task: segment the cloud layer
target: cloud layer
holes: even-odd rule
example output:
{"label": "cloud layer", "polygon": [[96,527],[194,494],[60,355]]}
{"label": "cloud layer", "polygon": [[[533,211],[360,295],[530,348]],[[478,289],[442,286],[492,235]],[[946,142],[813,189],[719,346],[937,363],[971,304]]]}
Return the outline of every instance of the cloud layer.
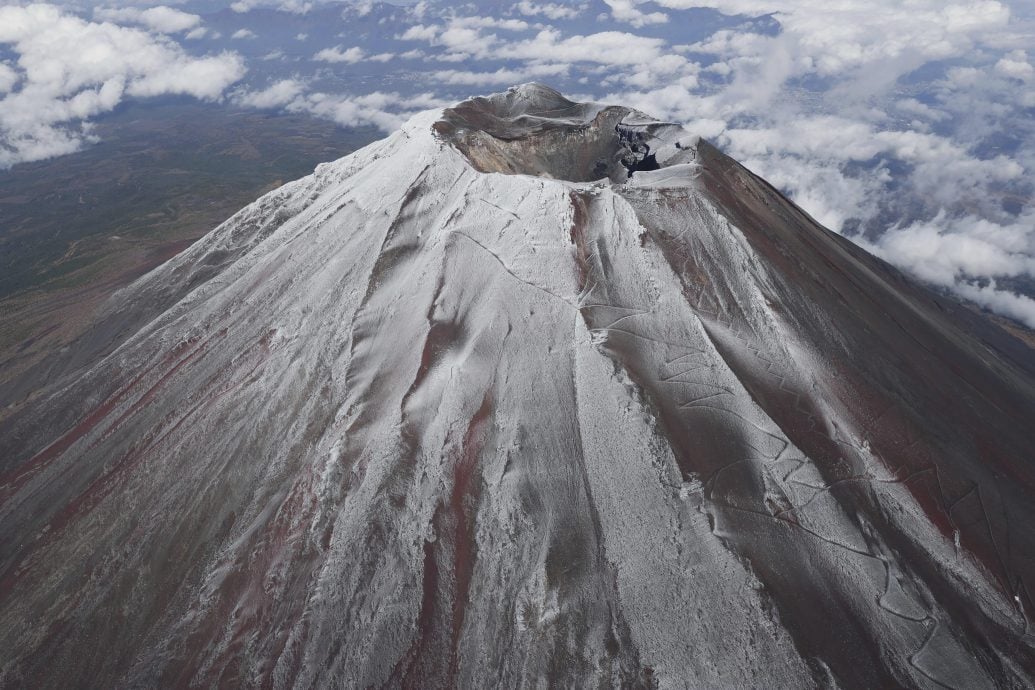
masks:
{"label": "cloud layer", "polygon": [[0,65],[0,168],[75,151],[89,138],[88,119],[112,110],[126,98],[144,98],[178,93],[208,100],[216,99],[246,72],[243,60],[232,53],[195,57],[162,33],[186,31],[199,25],[195,16],[161,7],[141,12],[127,11],[107,13],[109,17],[149,26],[156,32],[117,25],[108,21],[88,21],[50,5],[38,4],[0,8],[0,46],[12,50],[16,58]]}

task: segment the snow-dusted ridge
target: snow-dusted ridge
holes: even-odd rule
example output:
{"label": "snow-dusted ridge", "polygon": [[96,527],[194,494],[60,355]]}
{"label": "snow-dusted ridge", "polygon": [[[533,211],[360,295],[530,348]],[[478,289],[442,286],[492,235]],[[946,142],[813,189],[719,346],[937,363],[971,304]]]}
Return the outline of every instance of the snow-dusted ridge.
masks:
{"label": "snow-dusted ridge", "polygon": [[415,118],[397,133],[261,198],[179,256],[121,292],[75,353],[60,353],[0,397],[0,655],[0,685],[207,686],[934,687],[1031,686],[1034,682],[1033,615],[1035,372],[1023,346],[820,227],[762,181],[693,135],[628,109],[573,103],[543,86],[527,85]]}

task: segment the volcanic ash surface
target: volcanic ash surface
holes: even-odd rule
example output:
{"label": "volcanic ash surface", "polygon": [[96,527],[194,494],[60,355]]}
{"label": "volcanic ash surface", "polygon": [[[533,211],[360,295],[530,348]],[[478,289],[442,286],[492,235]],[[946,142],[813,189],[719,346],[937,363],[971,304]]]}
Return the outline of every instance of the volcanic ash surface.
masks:
{"label": "volcanic ash surface", "polygon": [[1029,687],[1034,684],[1033,611],[1035,382],[1030,351],[816,224],[769,186],[692,134],[626,108],[573,103],[543,86],[529,85],[413,118],[401,131],[256,201],[185,252],[118,294],[76,353],[60,353],[1,396],[0,464],[0,685],[351,687]]}

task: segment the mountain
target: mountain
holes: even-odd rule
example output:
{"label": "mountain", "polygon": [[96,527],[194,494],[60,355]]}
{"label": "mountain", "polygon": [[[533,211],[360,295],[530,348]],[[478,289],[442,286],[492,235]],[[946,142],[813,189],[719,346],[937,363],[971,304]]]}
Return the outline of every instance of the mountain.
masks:
{"label": "mountain", "polygon": [[624,107],[576,103],[534,83],[419,116],[390,136],[263,197],[177,256],[118,293],[76,347],[55,353],[0,393],[0,685],[58,687],[539,687],[1031,687],[1035,682],[1035,561],[1035,354],[981,316],[918,285],[817,223],[760,179],[691,133]]}

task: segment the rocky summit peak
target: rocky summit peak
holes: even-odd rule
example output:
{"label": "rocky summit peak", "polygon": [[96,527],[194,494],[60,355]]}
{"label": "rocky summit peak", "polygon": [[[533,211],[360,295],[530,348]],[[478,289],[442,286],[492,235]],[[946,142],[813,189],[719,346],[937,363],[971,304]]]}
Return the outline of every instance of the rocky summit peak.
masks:
{"label": "rocky summit peak", "polygon": [[585,182],[606,179],[620,184],[637,172],[694,163],[697,139],[677,125],[661,122],[628,107],[572,102],[555,90],[532,82],[491,96],[468,100],[444,111],[434,128],[443,138],[465,154],[472,164],[481,171],[531,175],[577,182]]}

